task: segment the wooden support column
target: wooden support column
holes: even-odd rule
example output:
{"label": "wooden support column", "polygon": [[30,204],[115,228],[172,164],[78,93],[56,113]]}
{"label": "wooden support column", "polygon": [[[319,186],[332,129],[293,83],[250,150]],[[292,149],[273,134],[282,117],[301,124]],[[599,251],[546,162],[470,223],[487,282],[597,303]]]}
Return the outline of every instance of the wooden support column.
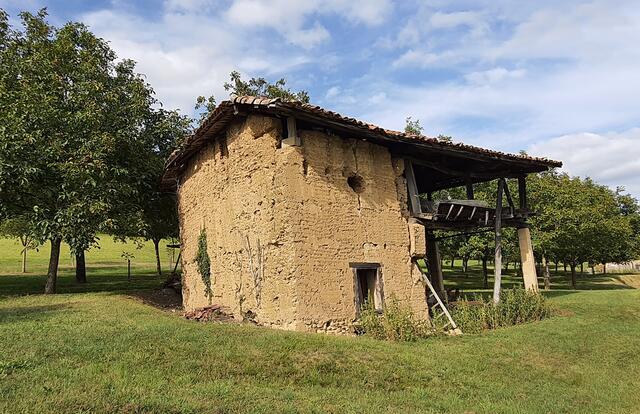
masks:
{"label": "wooden support column", "polygon": [[465,188],[466,186],[466,191],[467,199],[469,200],[473,200],[474,198],[474,190],[472,181],[469,178],[468,180],[467,178]]}
{"label": "wooden support column", "polygon": [[493,299],[494,303],[498,303],[500,301],[501,281],[502,260],[501,241],[501,235],[502,231],[501,227],[502,209],[502,203],[504,184],[505,184],[503,179],[498,179],[498,186],[496,203],[495,222],[495,251],[494,274],[494,284]]}
{"label": "wooden support column", "polygon": [[519,204],[519,208],[522,210],[527,210],[528,208],[527,194],[526,187],[526,178],[525,176],[522,176],[518,177],[518,188]]}
{"label": "wooden support column", "polygon": [[518,236],[521,259],[523,276],[525,289],[537,292],[538,290],[538,283],[534,256],[532,246],[530,231],[528,227],[523,227],[518,229]]}
{"label": "wooden support column", "polygon": [[441,298],[444,293],[444,288],[443,275],[441,267],[441,263],[439,250],[437,242],[433,232],[429,230],[426,230],[426,255],[427,265],[431,278],[431,282]]}
{"label": "wooden support column", "polygon": [[411,212],[418,215],[422,213],[421,206],[417,185],[413,168],[412,162],[408,160],[405,160],[405,176],[407,180],[407,184],[409,201]]}

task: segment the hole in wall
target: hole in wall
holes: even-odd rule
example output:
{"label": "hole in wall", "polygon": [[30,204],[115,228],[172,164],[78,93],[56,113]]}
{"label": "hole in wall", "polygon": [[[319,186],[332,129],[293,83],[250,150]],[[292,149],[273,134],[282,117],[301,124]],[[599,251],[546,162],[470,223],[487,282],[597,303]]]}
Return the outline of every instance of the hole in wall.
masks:
{"label": "hole in wall", "polygon": [[349,185],[354,192],[358,193],[362,193],[365,189],[365,185],[364,178],[356,174],[357,175],[351,175],[347,180],[348,185]]}
{"label": "hole in wall", "polygon": [[308,161],[305,159],[304,159],[302,164],[303,168],[303,172],[305,176],[308,174]]}

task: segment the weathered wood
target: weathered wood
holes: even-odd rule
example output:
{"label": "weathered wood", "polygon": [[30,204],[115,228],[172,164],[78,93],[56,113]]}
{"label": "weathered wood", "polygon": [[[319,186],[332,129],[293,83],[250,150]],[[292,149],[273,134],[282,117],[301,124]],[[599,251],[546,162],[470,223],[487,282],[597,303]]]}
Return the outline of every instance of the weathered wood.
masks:
{"label": "weathered wood", "polygon": [[493,299],[494,303],[498,303],[500,301],[501,281],[502,260],[501,239],[502,230],[501,225],[502,207],[502,203],[504,184],[504,180],[498,180],[498,186],[496,204],[495,227],[495,248],[494,271],[494,284]]}
{"label": "weathered wood", "polygon": [[287,138],[283,139],[282,142],[284,144],[294,146],[301,146],[301,139],[297,132],[297,128],[296,119],[293,117],[286,117],[287,134]]}
{"label": "weathered wood", "polygon": [[440,254],[437,240],[431,231],[426,230],[426,256],[428,269],[432,279],[431,281],[440,295],[444,293],[443,275],[441,265]]}
{"label": "weathered wood", "polygon": [[472,200],[474,199],[474,193],[473,182],[469,179],[467,179],[466,182],[466,191],[467,199]]}
{"label": "weathered wood", "polygon": [[528,227],[523,227],[518,229],[518,236],[522,267],[523,278],[525,289],[537,292],[538,290],[538,284],[537,277],[534,254],[533,253],[530,231]]}
{"label": "weathered wood", "polygon": [[526,210],[528,209],[528,205],[526,185],[526,178],[525,176],[522,176],[518,177],[518,190],[519,202],[519,206],[521,210]]}
{"label": "weathered wood", "polygon": [[449,209],[445,218],[445,220],[448,220],[454,208],[454,204],[451,204]]}
{"label": "weathered wood", "polygon": [[406,160],[405,163],[405,174],[407,181],[408,193],[411,209],[413,214],[422,214],[422,211],[418,192],[417,185],[414,173],[412,161]]}
{"label": "weathered wood", "polygon": [[[504,170],[498,169],[492,170],[488,169],[484,171],[479,171],[481,168],[477,165],[474,171],[470,169],[463,170],[447,167],[440,162],[436,162],[410,156],[406,156],[405,159],[411,161],[417,165],[420,165],[434,170],[446,175],[457,177],[464,182],[464,177],[482,180],[490,180],[499,177],[507,177],[514,178],[520,175],[510,170]],[[473,158],[479,162],[487,162],[487,160],[480,158]],[[487,164],[488,167],[495,167],[495,164]]]}
{"label": "weathered wood", "polygon": [[509,205],[511,214],[513,214],[515,208],[508,185],[507,181],[504,179],[500,179],[503,181],[503,185],[504,193],[506,197],[508,204]]}

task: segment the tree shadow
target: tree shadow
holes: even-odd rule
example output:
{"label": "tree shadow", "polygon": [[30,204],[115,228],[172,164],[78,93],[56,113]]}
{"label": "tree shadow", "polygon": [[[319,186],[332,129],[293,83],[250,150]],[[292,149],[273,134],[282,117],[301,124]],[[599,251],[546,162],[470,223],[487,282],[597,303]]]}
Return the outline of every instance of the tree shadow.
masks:
{"label": "tree shadow", "polygon": [[40,305],[35,305],[12,307],[8,307],[0,308],[0,323],[6,323],[14,321],[24,321],[28,320],[35,321],[42,321],[51,317],[56,313],[71,308],[74,303],[64,303],[62,304]]}
{"label": "tree shadow", "polygon": [[[576,290],[571,285],[571,273],[560,271],[556,273],[554,271],[550,277],[551,287],[550,291],[544,291],[545,295],[552,296],[565,295],[582,291],[601,290],[623,290],[634,289],[635,287],[626,282],[617,275],[605,274],[578,274],[576,281]],[[493,275],[493,269],[489,269],[488,284],[486,288],[483,285],[483,275],[481,269],[475,266],[469,268],[466,274],[459,268],[444,268],[443,271],[446,289],[460,289],[464,292],[485,292],[490,291],[493,287],[494,280]],[[518,275],[514,270],[503,271],[502,280],[502,288],[523,287],[523,282],[522,277]],[[541,290],[543,289],[544,283],[542,278],[538,278],[538,282]]]}
{"label": "tree shadow", "polygon": [[[166,276],[157,276],[153,270],[141,269],[136,269],[129,280],[126,273],[118,268],[107,266],[92,266],[87,269],[87,283],[76,283],[74,272],[66,271],[59,272],[56,293],[119,292],[133,290],[151,289],[160,287]],[[46,274],[12,274],[0,276],[0,297],[18,296],[43,293],[46,280]]]}

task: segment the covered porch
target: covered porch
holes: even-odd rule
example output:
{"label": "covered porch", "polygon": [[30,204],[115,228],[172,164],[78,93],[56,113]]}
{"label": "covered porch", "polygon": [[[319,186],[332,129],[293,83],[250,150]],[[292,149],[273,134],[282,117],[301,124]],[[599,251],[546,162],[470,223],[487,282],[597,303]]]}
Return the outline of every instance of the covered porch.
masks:
{"label": "covered porch", "polygon": [[[422,153],[415,151],[404,158],[410,213],[413,221],[424,225],[426,244],[426,259],[432,284],[439,293],[445,293],[438,241],[434,234],[437,229],[451,233],[445,237],[452,237],[489,231],[494,232],[495,242],[494,300],[499,300],[502,268],[502,229],[509,227],[517,229],[518,238],[524,285],[527,290],[538,291],[538,285],[530,231],[526,220],[535,213],[529,207],[527,197],[526,175],[547,170],[554,165],[541,162],[532,162],[530,158],[516,159],[501,159],[492,154],[467,153],[463,151],[444,153],[434,156],[434,152]],[[475,199],[474,192],[475,184],[497,180],[496,192],[491,202]],[[463,186],[466,197],[461,199],[437,199],[437,193],[441,190],[451,189]],[[517,181],[517,193],[512,194],[508,184],[510,180]]]}

